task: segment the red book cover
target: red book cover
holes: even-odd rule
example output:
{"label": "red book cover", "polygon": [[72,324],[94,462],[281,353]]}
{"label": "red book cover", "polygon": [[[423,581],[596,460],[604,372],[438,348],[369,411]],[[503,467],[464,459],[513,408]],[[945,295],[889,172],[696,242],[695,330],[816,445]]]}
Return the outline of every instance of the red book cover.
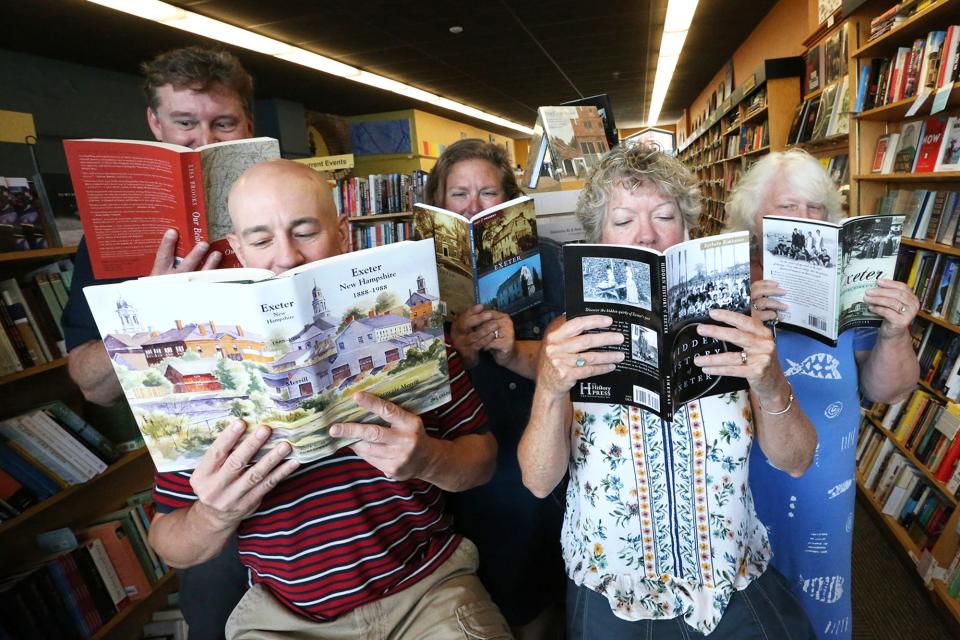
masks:
{"label": "red book cover", "polygon": [[950,478],[953,472],[954,467],[960,457],[960,437],[955,437],[939,465],[935,471],[935,477],[942,482],[946,483]]}
{"label": "red book cover", "polygon": [[111,563],[116,571],[125,591],[131,600],[136,601],[144,598],[151,592],[150,582],[120,521],[112,521],[92,526],[76,533],[78,539],[82,544],[94,539],[100,539],[103,544]]}
{"label": "red book cover", "polygon": [[75,560],[69,551],[57,557],[55,561],[61,565],[77,602],[85,623],[91,632],[95,632],[103,626],[104,622],[101,618],[88,588],[84,582]]}
{"label": "red book cover", "polygon": [[210,242],[212,248],[225,254],[220,266],[239,266],[225,238],[232,228],[226,206],[227,196],[233,183],[246,168],[259,162],[279,157],[279,143],[270,137],[212,143],[196,149],[157,142],[100,139],[68,140],[63,143],[94,274],[98,279],[147,276],[152,268],[158,246],[166,229],[175,228],[179,234],[175,256],[183,259],[198,242]]}
{"label": "red book cover", "polygon": [[946,127],[947,120],[946,116],[934,116],[926,119],[920,141],[920,145],[913,169],[913,173],[922,173],[933,172],[943,139]]}

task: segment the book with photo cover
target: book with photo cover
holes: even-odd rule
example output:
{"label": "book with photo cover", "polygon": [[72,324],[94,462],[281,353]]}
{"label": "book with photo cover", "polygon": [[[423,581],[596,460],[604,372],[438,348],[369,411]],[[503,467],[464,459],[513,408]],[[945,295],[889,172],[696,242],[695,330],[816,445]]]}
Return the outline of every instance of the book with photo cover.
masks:
{"label": "book with photo cover", "polygon": [[279,144],[275,139],[264,137],[220,142],[192,149],[179,145],[148,141],[102,139],[64,140],[66,157],[94,273],[97,279],[138,277],[150,273],[161,238],[169,227],[180,232],[175,255],[182,260],[198,242],[208,241],[212,249],[223,253],[222,267],[240,266],[226,238],[232,229],[227,207],[227,197],[234,182],[249,167],[260,162],[280,157]]}
{"label": "book with photo cover", "polygon": [[934,171],[960,171],[960,116],[952,116],[948,120],[945,126],[940,152],[934,167]]}
{"label": "book with photo cover", "polygon": [[193,469],[208,446],[231,421],[242,416],[249,424],[266,424],[274,430],[265,452],[282,440],[292,444],[292,456],[305,463],[331,454],[350,442],[329,436],[328,427],[335,422],[383,422],[358,406],[351,396],[358,390],[368,391],[418,414],[441,405],[451,398],[432,241],[407,241],[323,259],[276,275],[265,269],[237,268],[149,277],[114,284],[90,286],[83,289],[118,379],[158,471]]}
{"label": "book with photo cover", "polygon": [[899,141],[899,133],[895,132],[881,135],[877,140],[873,162],[871,168],[871,172],[876,173],[890,173],[893,168],[895,155],[894,153]]}
{"label": "book with photo cover", "polygon": [[749,314],[750,303],[749,234],[743,231],[696,239],[677,244],[662,253],[651,249],[621,245],[581,244],[564,246],[567,319],[594,314],[609,315],[614,323],[604,331],[621,332],[625,338],[622,344],[601,349],[623,351],[626,357],[613,372],[581,381],[571,389],[572,401],[626,404],[647,409],[669,421],[680,406],[694,399],[747,388],[744,378],[708,376],[692,362],[695,356],[741,350],[734,345],[701,336],[696,331],[699,324],[717,324],[707,315],[711,308],[722,308]]}
{"label": "book with photo cover", "polygon": [[912,170],[917,153],[917,151],[923,125],[922,121],[911,121],[903,124],[901,128],[900,135],[895,153],[893,171],[908,173]]}
{"label": "book with photo cover", "polygon": [[777,281],[787,294],[776,299],[788,304],[788,309],[780,313],[779,323],[833,346],[841,333],[853,327],[879,326],[882,318],[870,312],[863,300],[863,293],[874,287],[878,278],[892,279],[898,256],[904,216],[858,216],[832,222],[781,216],[764,216],[763,221],[763,278]]}
{"label": "book with photo cover", "polygon": [[819,118],[818,114],[821,109],[821,96],[819,95],[807,101],[807,105],[804,112],[804,120],[797,141],[799,143],[809,142],[813,136],[815,125]]}
{"label": "book with photo cover", "polygon": [[583,106],[539,106],[524,177],[525,187],[542,189],[557,188],[561,183],[584,179],[587,173],[609,149],[605,129],[605,123],[596,106],[587,105]]}
{"label": "book with photo cover", "polygon": [[543,277],[534,202],[532,196],[522,196],[477,213],[470,218],[439,207],[418,203],[414,205],[414,240],[432,238],[434,242],[442,303],[445,316],[457,315],[477,303],[512,315],[535,306],[543,300]]}

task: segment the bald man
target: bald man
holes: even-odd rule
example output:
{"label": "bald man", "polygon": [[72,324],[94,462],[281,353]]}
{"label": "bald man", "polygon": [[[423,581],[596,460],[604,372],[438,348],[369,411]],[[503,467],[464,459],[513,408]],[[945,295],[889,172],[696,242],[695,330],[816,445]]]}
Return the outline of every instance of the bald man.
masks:
{"label": "bald man", "polygon": [[[476,576],[478,561],[475,545],[455,533],[444,503],[444,491],[459,492],[487,482],[495,469],[496,441],[486,430],[486,414],[454,349],[447,345],[452,402],[418,416],[366,392],[353,395],[358,404],[382,418],[388,426],[352,423],[332,425],[331,436],[361,439],[331,456],[302,466],[286,458],[290,445],[279,445],[253,465],[251,461],[270,436],[270,428],[260,425],[241,442],[246,425],[238,420],[218,437],[192,473],[157,474],[156,502],[171,511],[157,516],[150,530],[150,543],[171,566],[186,567],[207,560],[235,535],[254,584],[237,606],[226,625],[228,638],[294,637],[299,638],[416,638],[511,637],[507,624]],[[234,231],[228,238],[242,264],[278,272],[343,252],[348,233],[344,217],[337,217],[328,184],[319,174],[296,162],[278,160],[251,166],[234,185],[228,201]]]}

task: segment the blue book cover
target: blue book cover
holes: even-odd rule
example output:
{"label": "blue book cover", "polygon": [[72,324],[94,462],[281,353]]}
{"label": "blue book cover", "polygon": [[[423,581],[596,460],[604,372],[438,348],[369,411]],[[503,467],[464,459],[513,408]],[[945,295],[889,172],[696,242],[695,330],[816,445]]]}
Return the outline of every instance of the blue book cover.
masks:
{"label": "blue book cover", "polygon": [[0,439],[0,466],[41,500],[51,497],[60,491],[60,487],[7,445],[6,440]]}

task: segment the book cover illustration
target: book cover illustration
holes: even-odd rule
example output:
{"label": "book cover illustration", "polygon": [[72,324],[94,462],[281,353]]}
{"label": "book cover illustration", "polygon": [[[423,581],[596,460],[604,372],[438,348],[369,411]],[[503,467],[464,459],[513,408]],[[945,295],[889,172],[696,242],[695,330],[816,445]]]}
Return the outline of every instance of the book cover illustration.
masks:
{"label": "book cover illustration", "polygon": [[533,197],[523,196],[482,211],[469,218],[441,208],[419,203],[414,206],[414,239],[434,239],[441,296],[447,315],[455,315],[478,303],[511,315],[538,305],[543,299],[543,274],[538,243],[537,223]]}
{"label": "book cover illustration", "polygon": [[150,272],[163,234],[168,228],[178,229],[179,235],[176,250],[177,259],[183,259],[198,242],[209,242],[212,248],[223,253],[222,267],[239,266],[225,237],[231,229],[225,201],[233,183],[246,168],[263,161],[280,157],[278,140],[270,138],[253,138],[216,143],[192,149],[178,145],[147,141],[96,139],[64,141],[64,148],[95,276],[100,279],[144,276]]}
{"label": "book cover illustration", "polygon": [[778,299],[787,304],[788,310],[781,312],[779,322],[828,344],[835,345],[838,334],[852,327],[879,326],[881,318],[870,312],[863,300],[863,293],[874,287],[878,278],[893,279],[905,216],[886,216],[858,216],[835,223],[806,219],[775,216],[765,216],[763,220],[763,278],[777,281],[788,293]]}
{"label": "book cover illustration", "polygon": [[558,188],[560,183],[584,179],[588,171],[595,166],[609,149],[604,128],[604,122],[596,106],[543,106],[538,109],[538,116],[530,149],[530,158],[524,179],[530,188]]}
{"label": "book cover illustration", "polygon": [[749,236],[747,232],[736,232],[682,242],[662,253],[641,248],[618,245],[579,244],[564,246],[567,318],[601,313],[613,318],[613,324],[605,330],[623,333],[624,343],[605,349],[623,351],[626,357],[613,372],[581,381],[571,391],[572,400],[580,402],[620,403],[646,408],[669,420],[678,407],[693,399],[746,388],[745,380],[740,378],[708,376],[692,362],[696,356],[739,350],[736,346],[698,335],[697,326],[702,323],[716,324],[708,315],[710,308],[722,308],[749,314]]}
{"label": "book cover illustration", "polygon": [[935,165],[935,171],[960,171],[960,116],[954,116],[949,118],[945,128],[940,154]]}
{"label": "book cover illustration", "polygon": [[311,263],[277,276],[260,269],[231,269],[149,278],[84,288],[105,346],[137,422],[159,472],[194,467],[209,444],[232,419],[242,417],[250,424],[264,423],[274,430],[268,449],[280,440],[292,443],[294,457],[306,462],[332,453],[347,443],[330,437],[326,427],[340,421],[379,421],[356,405],[351,395],[360,389],[390,400],[417,414],[449,401],[450,392],[432,242],[400,242]]}
{"label": "book cover illustration", "polygon": [[37,206],[37,198],[27,178],[0,177],[0,251],[40,249],[48,247],[40,212]]}

